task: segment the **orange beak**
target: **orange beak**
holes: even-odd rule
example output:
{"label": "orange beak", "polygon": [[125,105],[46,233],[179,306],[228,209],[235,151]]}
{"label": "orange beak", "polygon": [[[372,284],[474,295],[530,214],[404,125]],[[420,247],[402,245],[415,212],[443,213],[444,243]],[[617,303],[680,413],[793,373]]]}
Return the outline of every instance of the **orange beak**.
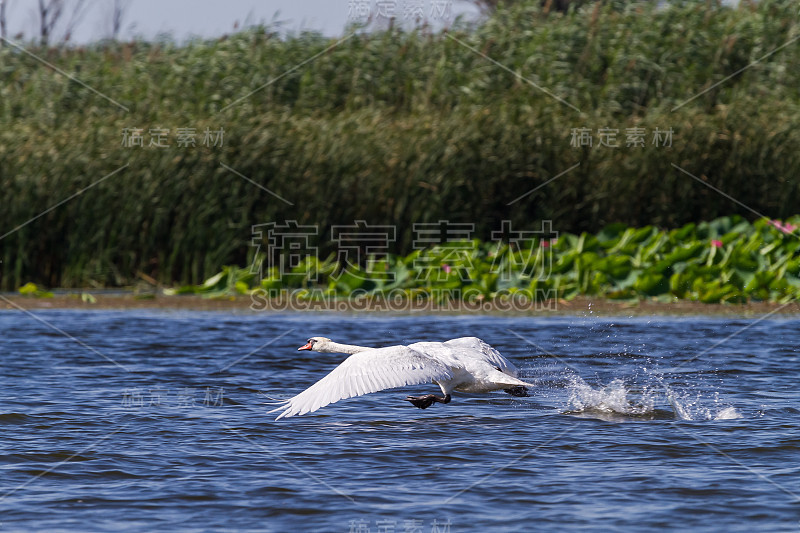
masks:
{"label": "orange beak", "polygon": [[312,342],[309,341],[308,343],[298,348],[298,351],[311,350],[312,350]]}

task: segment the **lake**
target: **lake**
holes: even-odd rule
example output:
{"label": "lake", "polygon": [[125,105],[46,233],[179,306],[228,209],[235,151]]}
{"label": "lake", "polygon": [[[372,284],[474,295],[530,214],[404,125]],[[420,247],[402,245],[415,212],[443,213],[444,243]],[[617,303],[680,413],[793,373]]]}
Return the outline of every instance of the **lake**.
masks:
{"label": "lake", "polygon": [[[799,531],[800,527],[800,322],[797,318],[611,317],[525,317],[306,313],[296,314],[64,310],[0,313],[0,431],[0,531],[298,531],[381,532],[583,530]],[[484,395],[454,394],[452,403],[419,410],[403,400],[407,393],[439,392],[434,385],[384,391],[335,403],[312,414],[274,421],[269,400],[298,394],[336,366],[346,356],[295,351],[308,337],[319,335],[346,343],[380,346],[476,335],[490,343],[519,367],[524,378],[535,385],[529,397],[515,398],[501,392]]]}

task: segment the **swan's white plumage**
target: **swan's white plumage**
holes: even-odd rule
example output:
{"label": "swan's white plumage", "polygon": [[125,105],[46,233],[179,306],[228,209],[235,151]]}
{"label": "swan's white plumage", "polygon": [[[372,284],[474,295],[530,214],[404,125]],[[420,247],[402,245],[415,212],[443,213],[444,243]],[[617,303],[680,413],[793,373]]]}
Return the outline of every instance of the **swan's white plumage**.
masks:
{"label": "swan's white plumage", "polygon": [[308,413],[340,400],[391,388],[422,384],[452,379],[453,373],[447,366],[407,346],[394,346],[384,348],[370,349],[354,354],[349,357],[326,376],[310,387],[270,412],[281,411],[276,419]]}
{"label": "swan's white plumage", "polygon": [[443,343],[444,345],[453,347],[457,349],[463,349],[462,355],[484,361],[499,368],[503,372],[515,377],[519,374],[516,366],[503,356],[494,348],[482,340],[476,337],[463,337],[450,340]]}
{"label": "swan's white plumage", "polygon": [[[422,342],[404,346],[394,346],[383,348],[368,348],[332,343],[329,339],[319,338],[325,344],[356,351],[326,376],[304,391],[286,401],[279,407],[269,412],[280,412],[276,419],[309,413],[340,400],[392,388],[436,382],[446,396],[454,390],[466,392],[485,392],[519,386],[530,387],[534,385],[517,379],[518,371],[514,365],[488,344],[476,337],[464,337],[442,342]],[[338,350],[329,348],[317,350],[328,352]]]}

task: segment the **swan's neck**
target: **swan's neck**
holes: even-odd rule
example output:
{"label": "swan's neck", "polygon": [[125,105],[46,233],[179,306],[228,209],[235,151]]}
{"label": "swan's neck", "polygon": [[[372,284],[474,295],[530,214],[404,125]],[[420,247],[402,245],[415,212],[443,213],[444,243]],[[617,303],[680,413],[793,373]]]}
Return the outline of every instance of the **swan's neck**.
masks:
{"label": "swan's neck", "polygon": [[344,344],[333,342],[328,342],[323,351],[326,353],[336,353],[353,354],[367,350],[372,348],[353,345]]}

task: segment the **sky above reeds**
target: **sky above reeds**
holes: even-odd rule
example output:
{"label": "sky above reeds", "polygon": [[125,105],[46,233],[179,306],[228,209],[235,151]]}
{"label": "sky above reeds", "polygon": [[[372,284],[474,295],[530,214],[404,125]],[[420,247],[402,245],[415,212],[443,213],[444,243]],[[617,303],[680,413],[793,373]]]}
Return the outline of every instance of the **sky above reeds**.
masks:
{"label": "sky above reeds", "polygon": [[[284,32],[317,31],[330,36],[341,35],[347,25],[363,20],[366,15],[380,23],[381,16],[393,11],[397,20],[412,24],[412,18],[407,11],[412,4],[420,6],[426,20],[434,27],[449,25],[458,15],[477,16],[477,10],[466,0],[224,0],[129,0],[120,38],[125,39],[136,37],[151,39],[166,34],[179,41],[195,36],[207,38],[220,36],[254,24],[279,24]],[[86,43],[109,36],[111,27],[110,16],[112,0],[88,0],[89,6],[70,39],[73,43]],[[37,26],[36,3],[31,0],[5,0],[7,4],[8,34],[13,37],[21,32],[26,40],[35,37]]]}

